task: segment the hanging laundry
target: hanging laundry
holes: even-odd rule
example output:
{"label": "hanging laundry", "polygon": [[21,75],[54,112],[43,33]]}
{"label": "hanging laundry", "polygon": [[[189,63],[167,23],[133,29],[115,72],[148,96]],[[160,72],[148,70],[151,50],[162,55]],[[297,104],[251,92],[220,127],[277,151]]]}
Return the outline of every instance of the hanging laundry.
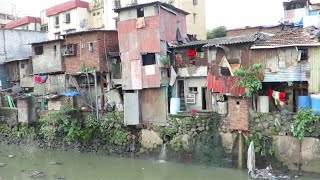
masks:
{"label": "hanging laundry", "polygon": [[44,81],[45,83],[48,78],[48,75],[44,75],[40,76],[41,75],[35,75],[34,78],[34,82],[40,84],[44,83]]}
{"label": "hanging laundry", "polygon": [[278,104],[279,100],[279,93],[281,93],[277,91],[273,91],[272,96],[274,99],[276,106]]}
{"label": "hanging laundry", "polygon": [[273,90],[271,89],[269,89],[268,93],[269,99],[272,99]]}
{"label": "hanging laundry", "polygon": [[279,99],[285,101],[286,97],[286,93],[284,92],[280,92],[279,95]]}
{"label": "hanging laundry", "polygon": [[192,49],[190,50],[188,50],[188,55],[190,60],[193,56],[197,55],[196,54],[196,51]]}
{"label": "hanging laundry", "polygon": [[146,27],[145,20],[145,18],[143,17],[139,17],[138,19],[137,17],[136,24],[136,28],[139,29]]}

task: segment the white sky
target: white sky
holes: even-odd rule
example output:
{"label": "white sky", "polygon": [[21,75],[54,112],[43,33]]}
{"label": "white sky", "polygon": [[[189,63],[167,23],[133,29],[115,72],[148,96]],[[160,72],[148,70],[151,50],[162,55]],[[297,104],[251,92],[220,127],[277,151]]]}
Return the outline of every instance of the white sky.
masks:
{"label": "white sky", "polygon": [[[228,28],[234,28],[247,26],[266,25],[270,25],[275,24],[283,17],[282,2],[284,0],[206,0],[206,10],[207,30],[217,26],[224,25]],[[0,11],[12,11],[11,4],[16,4],[17,13],[21,16],[29,15],[34,16],[39,16],[41,10],[56,4],[67,1],[68,0],[0,0]]]}

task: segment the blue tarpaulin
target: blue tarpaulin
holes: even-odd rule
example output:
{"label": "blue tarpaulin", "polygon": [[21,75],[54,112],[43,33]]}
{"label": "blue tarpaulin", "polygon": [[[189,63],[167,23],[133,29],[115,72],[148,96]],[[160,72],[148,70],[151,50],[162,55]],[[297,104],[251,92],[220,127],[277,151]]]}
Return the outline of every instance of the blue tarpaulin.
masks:
{"label": "blue tarpaulin", "polygon": [[80,95],[80,93],[75,91],[76,92],[69,92],[61,93],[61,95],[69,97],[73,97],[79,95]]}

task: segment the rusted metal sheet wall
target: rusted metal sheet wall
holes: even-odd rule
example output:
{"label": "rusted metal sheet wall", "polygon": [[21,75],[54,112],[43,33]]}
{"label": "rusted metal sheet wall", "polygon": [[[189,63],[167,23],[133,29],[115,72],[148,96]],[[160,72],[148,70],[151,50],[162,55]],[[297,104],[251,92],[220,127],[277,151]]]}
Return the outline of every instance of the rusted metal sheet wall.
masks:
{"label": "rusted metal sheet wall", "polygon": [[[219,68],[223,58],[225,56],[229,62],[229,63],[234,64],[235,64],[238,62],[242,66],[247,67],[251,65],[250,54],[250,49],[249,51],[250,44],[242,44],[240,45],[233,45],[225,46],[227,51],[226,51],[221,48],[217,48],[216,51],[217,52],[216,56],[216,60],[211,62],[210,69],[210,73],[213,75],[217,76],[221,76],[220,73]],[[211,47],[210,50],[214,49],[215,48]]]}
{"label": "rusted metal sheet wall", "polygon": [[[147,82],[143,82],[142,75],[142,68],[141,53],[159,53],[160,51],[159,18],[159,16],[152,16],[150,17],[145,17],[145,21],[146,27],[141,29],[136,29],[136,19],[133,19],[125,21],[120,21],[118,24],[119,44],[121,56],[121,61],[123,69],[122,79],[123,83],[123,90],[142,89],[143,84],[153,84],[153,82],[149,82],[148,83],[148,78],[145,79]],[[156,74],[159,75],[158,79],[160,79],[160,73]],[[144,87],[148,89],[148,86]],[[151,78],[152,81],[154,80]]]}
{"label": "rusted metal sheet wall", "polygon": [[303,62],[305,63],[298,63],[298,65],[297,66],[293,66],[283,69],[279,69],[278,72],[274,73],[271,72],[267,69],[265,69],[264,78],[263,82],[277,82],[296,81],[307,81],[309,80],[310,64],[307,62]]}
{"label": "rusted metal sheet wall", "polygon": [[230,76],[228,77],[217,77],[210,74],[209,74],[207,78],[207,90],[222,94],[231,95],[243,95],[245,94],[245,90],[243,87],[239,87],[237,86],[237,82],[238,82],[236,78]]}
{"label": "rusted metal sheet wall", "polygon": [[140,108],[139,97],[139,93],[137,92],[133,93],[124,93],[124,124],[127,125],[136,125],[140,124]]}
{"label": "rusted metal sheet wall", "polygon": [[319,93],[320,91],[320,49],[319,47],[315,47],[313,48],[309,48],[309,54],[310,70],[309,91],[309,93]]}
{"label": "rusted metal sheet wall", "polygon": [[295,47],[291,47],[287,48],[270,49],[256,50],[252,50],[250,56],[252,63],[253,64],[257,63],[262,64],[263,68],[262,72],[264,77],[264,82],[273,82],[296,81],[308,81],[310,72],[310,64],[306,61],[299,61],[299,53]]}
{"label": "rusted metal sheet wall", "polygon": [[160,87],[160,71],[158,65],[149,65],[147,66],[143,66],[142,69],[142,76],[143,88],[155,88]]}
{"label": "rusted metal sheet wall", "polygon": [[10,81],[18,81],[20,78],[20,74],[19,61],[12,61],[14,62],[10,62],[5,64],[7,75],[7,80]]}
{"label": "rusted metal sheet wall", "polygon": [[152,89],[144,89],[140,91],[141,109],[142,116],[142,120],[145,124],[145,122],[150,122],[158,124],[161,124],[166,122],[167,112],[167,103],[166,99],[165,88],[156,88]]}
{"label": "rusted metal sheet wall", "polygon": [[161,26],[160,32],[161,40],[165,40],[168,42],[176,41],[176,31],[178,26],[180,31],[182,37],[187,37],[186,19],[185,15],[182,14],[177,12],[177,15],[176,15],[165,10],[161,8],[160,9],[160,28]]}
{"label": "rusted metal sheet wall", "polygon": [[[178,67],[195,66],[207,66],[207,62],[208,57],[207,55],[207,51],[199,52],[197,52],[197,53],[194,57],[190,59],[188,55],[188,53],[189,49],[191,50],[195,50],[198,48],[196,47],[192,47],[188,48],[178,49],[175,50],[176,54],[175,56],[176,62],[176,66]],[[201,46],[197,47],[200,48],[201,48]]]}

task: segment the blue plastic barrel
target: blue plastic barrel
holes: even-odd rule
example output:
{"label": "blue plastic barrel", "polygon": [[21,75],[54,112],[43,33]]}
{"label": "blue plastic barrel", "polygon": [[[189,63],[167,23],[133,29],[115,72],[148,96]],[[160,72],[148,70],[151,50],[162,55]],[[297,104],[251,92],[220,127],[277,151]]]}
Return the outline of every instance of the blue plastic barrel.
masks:
{"label": "blue plastic barrel", "polygon": [[311,97],[311,101],[312,109],[315,114],[320,114],[320,96],[318,95],[312,95]]}
{"label": "blue plastic barrel", "polygon": [[297,102],[297,106],[298,110],[302,108],[307,110],[311,108],[311,100],[310,96],[298,96]]}

